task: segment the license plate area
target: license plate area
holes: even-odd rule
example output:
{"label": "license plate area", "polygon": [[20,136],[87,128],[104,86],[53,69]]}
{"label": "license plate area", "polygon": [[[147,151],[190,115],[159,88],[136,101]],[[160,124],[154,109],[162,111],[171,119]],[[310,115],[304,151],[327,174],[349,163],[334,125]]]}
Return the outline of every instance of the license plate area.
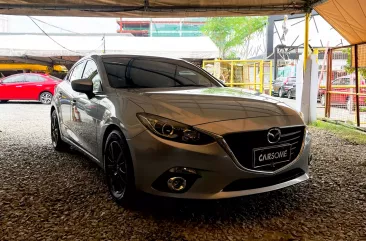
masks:
{"label": "license plate area", "polygon": [[253,168],[257,168],[267,166],[274,166],[277,164],[285,162],[289,162],[291,159],[291,145],[289,144],[283,144],[285,145],[280,145],[267,147],[257,148],[253,149]]}

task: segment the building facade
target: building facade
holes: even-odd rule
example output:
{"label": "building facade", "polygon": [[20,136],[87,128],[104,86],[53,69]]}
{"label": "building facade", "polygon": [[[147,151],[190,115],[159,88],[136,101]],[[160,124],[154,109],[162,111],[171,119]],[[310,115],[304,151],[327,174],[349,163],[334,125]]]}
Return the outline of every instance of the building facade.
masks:
{"label": "building facade", "polygon": [[179,18],[181,19],[173,18],[156,19],[148,18],[139,19],[133,18],[121,18],[117,20],[118,27],[117,32],[120,33],[129,33],[135,36],[144,37],[193,37],[202,36],[201,27],[206,23],[206,18]]}

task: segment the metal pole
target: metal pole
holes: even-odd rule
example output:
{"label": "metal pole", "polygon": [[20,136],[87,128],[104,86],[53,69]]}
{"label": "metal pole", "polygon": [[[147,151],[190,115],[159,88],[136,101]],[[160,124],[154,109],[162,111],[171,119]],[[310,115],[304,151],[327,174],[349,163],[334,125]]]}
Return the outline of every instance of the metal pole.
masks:
{"label": "metal pole", "polygon": [[274,50],[274,79],[277,79],[277,54],[278,48],[277,50],[278,46],[276,46]]}
{"label": "metal pole", "polygon": [[[356,121],[358,128],[360,125],[360,119],[359,102],[359,86],[358,69],[358,46],[357,43],[354,47],[355,52],[354,56],[355,60],[355,77],[356,85],[355,83],[356,89]],[[352,96],[351,96],[352,98],[354,97]]]}
{"label": "metal pole", "polygon": [[260,77],[259,75],[260,79],[260,93],[263,93],[264,75],[263,74],[263,59],[260,63],[260,75],[259,73]]}
{"label": "metal pole", "polygon": [[233,83],[234,73],[234,64],[235,63],[231,62],[231,66],[230,81],[230,87],[233,87]]}
{"label": "metal pole", "polygon": [[308,12],[310,13],[306,13],[305,18],[305,30],[304,47],[304,72],[305,74],[307,60],[308,56],[308,51],[309,35],[309,30],[310,14],[312,13]]}
{"label": "metal pole", "polygon": [[103,53],[106,53],[106,45],[105,47],[106,42],[105,38],[105,34],[104,33],[103,40]]}
{"label": "metal pole", "polygon": [[330,49],[328,50],[327,69],[327,76],[326,93],[326,98],[325,113],[325,117],[329,118],[330,116],[330,101],[331,99],[329,91],[331,90],[332,69],[332,61],[333,53],[332,49]]}
{"label": "metal pole", "polygon": [[272,84],[273,80],[272,69],[272,61],[270,61],[270,71],[269,69],[270,77],[269,90],[269,94],[271,97],[272,93]]}

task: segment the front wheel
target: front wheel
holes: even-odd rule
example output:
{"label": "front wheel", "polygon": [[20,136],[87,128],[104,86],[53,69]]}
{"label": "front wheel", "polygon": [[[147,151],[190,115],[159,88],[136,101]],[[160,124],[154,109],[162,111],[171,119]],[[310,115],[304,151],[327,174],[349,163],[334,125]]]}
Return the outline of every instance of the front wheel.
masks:
{"label": "front wheel", "polygon": [[114,201],[123,206],[131,205],[132,201],[135,196],[134,172],[132,163],[128,147],[126,142],[120,131],[114,130],[109,134],[105,144],[104,153],[105,172],[109,191]]}
{"label": "front wheel", "polygon": [[51,116],[51,134],[52,144],[55,150],[59,151],[63,151],[67,149],[69,147],[67,143],[64,142],[61,138],[59,125],[57,115],[56,110],[53,110]]}
{"label": "front wheel", "polygon": [[287,94],[288,99],[292,99],[292,91],[290,89]]}
{"label": "front wheel", "polygon": [[281,99],[282,97],[283,99],[284,95],[282,88],[279,89],[279,94],[278,94]]}
{"label": "front wheel", "polygon": [[40,94],[39,101],[43,104],[50,104],[52,100],[53,95],[49,92],[43,92]]}

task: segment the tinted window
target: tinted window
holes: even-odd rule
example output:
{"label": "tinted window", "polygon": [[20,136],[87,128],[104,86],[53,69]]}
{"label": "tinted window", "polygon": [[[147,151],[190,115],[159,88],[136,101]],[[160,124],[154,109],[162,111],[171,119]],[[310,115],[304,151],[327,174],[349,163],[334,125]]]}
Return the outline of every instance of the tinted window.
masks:
{"label": "tinted window", "polygon": [[342,78],[340,82],[340,85],[350,85],[350,79],[348,78]]}
{"label": "tinted window", "polygon": [[42,82],[45,80],[35,75],[26,75],[25,80],[27,82]]}
{"label": "tinted window", "polygon": [[18,83],[25,82],[25,80],[24,75],[15,75],[17,76],[12,76],[3,80],[2,82],[5,83]]}
{"label": "tinted window", "polygon": [[183,61],[172,61],[156,58],[149,59],[145,58],[105,58],[104,62],[109,81],[111,86],[117,88],[154,88],[171,87],[194,86],[203,86],[207,87],[216,86],[221,86],[213,78],[203,71],[198,68]]}
{"label": "tinted window", "polygon": [[82,79],[86,78],[91,79],[93,83],[93,91],[96,92],[101,92],[102,90],[101,83],[101,79],[99,74],[97,70],[97,67],[94,61],[90,60],[86,64]]}
{"label": "tinted window", "polygon": [[288,82],[292,84],[295,83],[296,83],[296,78],[288,78]]}
{"label": "tinted window", "polygon": [[82,78],[82,74],[84,69],[85,63],[81,63],[79,64],[73,69],[69,79],[71,81],[78,79],[81,79]]}
{"label": "tinted window", "polygon": [[55,81],[62,81],[62,80],[54,76],[50,75],[47,77]]}
{"label": "tinted window", "polygon": [[339,85],[340,83],[340,79],[337,79],[333,81],[332,84],[335,85]]}

